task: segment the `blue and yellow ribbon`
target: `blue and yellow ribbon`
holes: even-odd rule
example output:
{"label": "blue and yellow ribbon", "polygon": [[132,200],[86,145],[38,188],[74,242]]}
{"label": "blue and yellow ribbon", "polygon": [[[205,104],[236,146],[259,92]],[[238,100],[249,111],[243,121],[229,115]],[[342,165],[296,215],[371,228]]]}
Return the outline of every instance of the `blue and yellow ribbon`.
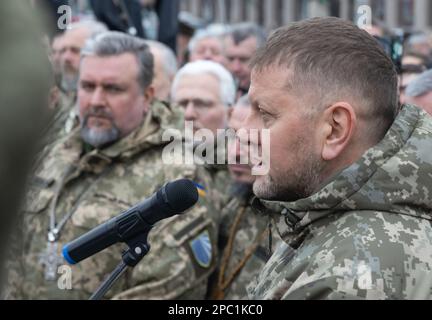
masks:
{"label": "blue and yellow ribbon", "polygon": [[197,188],[198,193],[200,197],[205,197],[206,195],[206,189],[201,185],[195,182],[194,183]]}

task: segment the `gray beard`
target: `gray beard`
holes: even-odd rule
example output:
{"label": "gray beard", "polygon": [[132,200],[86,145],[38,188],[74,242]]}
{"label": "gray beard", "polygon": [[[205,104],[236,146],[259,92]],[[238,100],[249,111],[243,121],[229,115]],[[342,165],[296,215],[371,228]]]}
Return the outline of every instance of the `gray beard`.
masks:
{"label": "gray beard", "polygon": [[60,84],[61,88],[66,92],[77,92],[78,80],[79,79],[78,74],[67,74],[63,72],[61,75],[61,79]]}
{"label": "gray beard", "polygon": [[120,130],[115,126],[108,130],[103,131],[91,129],[87,127],[87,118],[83,124],[81,130],[81,136],[84,141],[88,144],[96,148],[100,148],[117,141],[120,137]]}

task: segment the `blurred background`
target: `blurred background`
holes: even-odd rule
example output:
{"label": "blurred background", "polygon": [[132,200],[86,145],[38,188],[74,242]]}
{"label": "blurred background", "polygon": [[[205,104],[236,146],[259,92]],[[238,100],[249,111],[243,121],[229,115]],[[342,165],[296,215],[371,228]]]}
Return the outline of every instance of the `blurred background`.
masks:
{"label": "blurred background", "polygon": [[[46,2],[51,10],[53,17],[53,26],[61,16],[58,12],[58,8],[63,5],[68,5],[72,10],[72,22],[95,20],[102,22],[111,30],[123,31],[146,39],[160,41],[172,49],[177,54],[180,67],[187,59],[187,47],[190,40],[197,31],[216,25],[220,30],[241,22],[251,22],[263,28],[267,33],[276,28],[291,22],[319,16],[337,16],[357,23],[365,13],[363,5],[369,6],[373,25],[372,30],[368,30],[372,35],[386,39],[384,46],[391,47],[396,42],[402,45],[414,35],[420,35],[412,40],[420,45],[427,46],[423,51],[420,47],[419,53],[429,57],[431,44],[430,32],[432,24],[432,3],[428,0],[233,0],[88,0],[40,0]],[[399,49],[387,48],[389,54]],[[400,37],[396,41],[393,37]],[[65,31],[57,29],[57,32]]]}
{"label": "blurred background", "polygon": [[[369,5],[372,9],[373,16],[384,23],[389,28],[403,28],[410,31],[430,29],[432,22],[432,3],[428,0],[234,0],[179,0],[180,17],[193,16],[200,19],[205,23],[234,23],[245,21],[256,22],[269,30],[292,21],[318,16],[336,16],[351,20],[355,20],[357,16],[357,8],[362,5]],[[149,28],[148,36],[155,37],[158,23],[155,8],[156,0],[141,0],[143,7],[143,21]],[[92,16],[90,0],[69,0],[68,3],[72,6],[75,19],[87,18]],[[169,0],[174,6],[176,1]]]}

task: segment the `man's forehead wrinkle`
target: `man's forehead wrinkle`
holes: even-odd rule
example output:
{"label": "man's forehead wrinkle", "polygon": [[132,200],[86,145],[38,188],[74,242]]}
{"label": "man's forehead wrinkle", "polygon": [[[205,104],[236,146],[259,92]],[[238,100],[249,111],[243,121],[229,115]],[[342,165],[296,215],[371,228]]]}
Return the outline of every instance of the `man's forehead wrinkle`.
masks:
{"label": "man's forehead wrinkle", "polygon": [[[256,99],[259,92],[260,98],[264,98],[267,95],[270,99],[273,95],[268,91],[273,90],[283,90],[288,93],[293,87],[293,81],[292,77],[293,73],[290,69],[282,70],[276,68],[278,67],[274,66],[272,68],[268,67],[262,70],[254,69],[252,73],[252,81],[250,90],[249,95],[252,92]],[[273,74],[273,79],[279,76],[280,80],[276,81],[267,81],[263,79],[263,76],[270,73]],[[255,83],[253,82],[259,82],[259,85]],[[256,89],[261,88],[260,91]]]}
{"label": "man's forehead wrinkle", "polygon": [[[139,76],[139,68],[133,68],[124,57],[120,58],[124,61],[113,60],[113,57],[106,57],[90,56],[81,60],[80,71],[81,79],[83,79],[104,82],[104,81],[113,82],[124,82],[131,77],[135,78]],[[107,65],[110,67],[103,68],[102,65]]]}
{"label": "man's forehead wrinkle", "polygon": [[97,85],[105,86],[114,85],[121,85],[119,86],[127,85],[127,81],[124,80],[126,79],[122,79],[112,76],[108,76],[103,78],[99,77],[95,77],[90,74],[88,75],[82,75],[79,81],[83,83],[89,83]]}

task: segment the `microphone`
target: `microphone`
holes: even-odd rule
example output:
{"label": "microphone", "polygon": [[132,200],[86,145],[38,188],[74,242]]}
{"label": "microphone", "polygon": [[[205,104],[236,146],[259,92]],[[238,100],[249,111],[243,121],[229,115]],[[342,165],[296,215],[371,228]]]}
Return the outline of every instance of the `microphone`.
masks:
{"label": "microphone", "polygon": [[201,187],[190,180],[183,179],[168,183],[150,197],[141,202],[117,216],[102,224],[64,246],[62,253],[64,258],[68,263],[73,265],[119,242],[133,242],[140,237],[147,236],[148,233],[158,221],[183,213],[195,205],[198,201]]}

